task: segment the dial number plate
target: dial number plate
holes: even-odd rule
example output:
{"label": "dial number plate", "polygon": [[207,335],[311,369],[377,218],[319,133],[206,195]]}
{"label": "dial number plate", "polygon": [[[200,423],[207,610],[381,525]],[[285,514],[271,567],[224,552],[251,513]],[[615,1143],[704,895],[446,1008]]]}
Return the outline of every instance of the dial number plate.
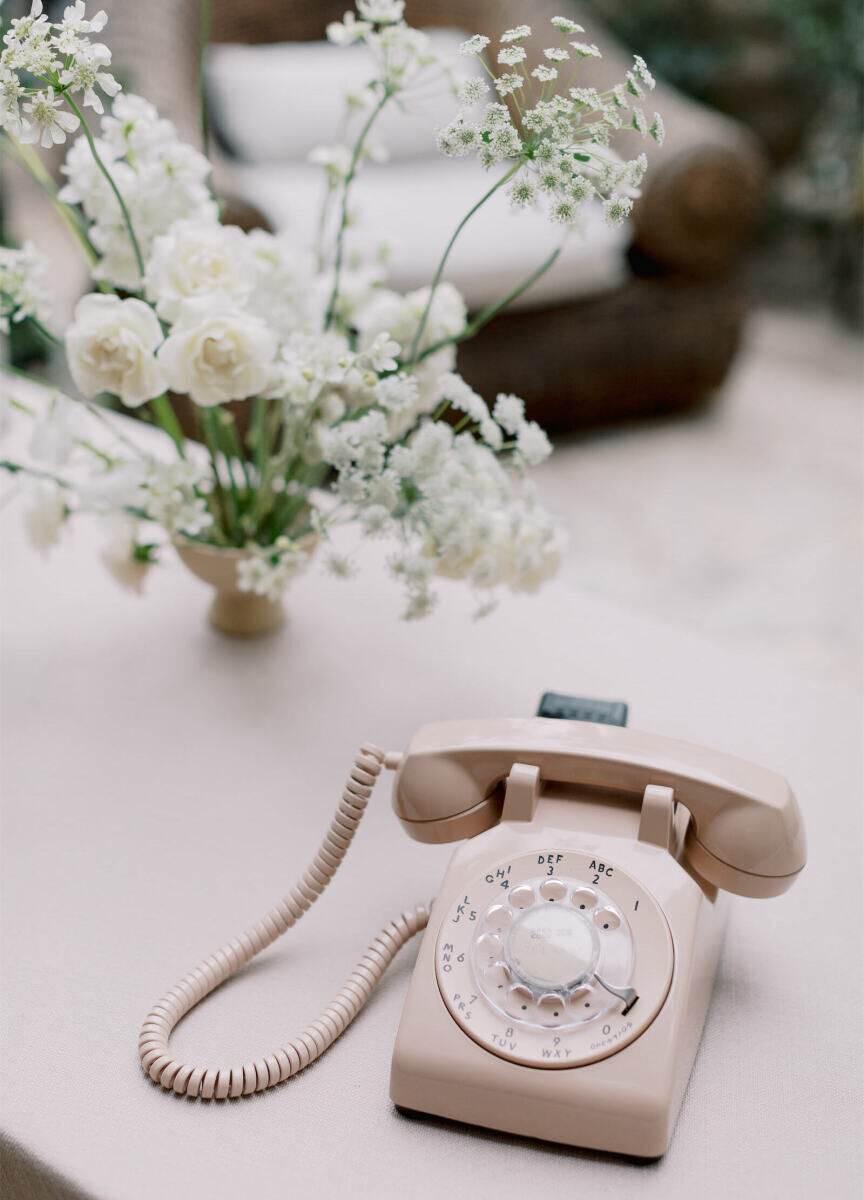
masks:
{"label": "dial number plate", "polygon": [[440,992],[453,1018],[472,1039],[498,1056],[521,1064],[554,1069],[583,1065],[607,1057],[631,1043],[651,1023],[665,999],[672,976],[673,948],[667,922],[654,898],[619,866],[582,852],[540,849],[499,863],[472,881],[444,915],[436,946],[436,974]]}

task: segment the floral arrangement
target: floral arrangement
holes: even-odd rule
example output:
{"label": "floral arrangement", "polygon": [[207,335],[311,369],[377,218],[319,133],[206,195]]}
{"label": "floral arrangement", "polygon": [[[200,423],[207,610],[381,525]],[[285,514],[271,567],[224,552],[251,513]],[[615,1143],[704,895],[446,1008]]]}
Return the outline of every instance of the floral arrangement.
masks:
{"label": "floral arrangement", "polygon": [[[600,198],[610,222],[626,218],[647,164],[644,154],[625,161],[609,147],[613,134],[624,129],[662,141],[661,117],[647,118],[638,104],[654,82],[640,57],[621,84],[604,93],[577,85],[579,60],[600,55],[575,22],[555,17],[543,64],[526,71],[527,24],[504,32],[495,51],[486,36],[473,36],[460,47],[463,55],[481,57],[489,77],[453,83],[450,68],[431,53],[427,36],[403,22],[403,0],[362,0],[326,33],[335,46],[362,43],[369,49],[370,79],[363,98],[349,98],[356,137],[312,156],[324,166],[325,194],[318,246],[300,249],[279,235],[221,225],[206,155],[184,142],[146,100],[123,92],[112,74],[110,49],[94,39],[106,25],[105,12],[89,17],[78,0],[53,24],[34,0],[29,16],[9,22],[0,54],[0,125],[3,148],[50,190],[51,182],[32,149],[72,141],[62,169],[67,182],[53,199],[90,264],[96,291],[81,299],[63,339],[51,330],[46,264],[34,246],[0,250],[0,323],[28,320],[63,351],[78,397],[48,391],[44,407],[7,398],[34,420],[28,463],[4,460],[3,468],[33,482],[26,522],[37,546],[49,548],[73,513],[90,512],[110,517],[114,528],[108,560],[118,578],[136,585],[167,543],[185,542],[245,550],[236,567],[240,588],[274,599],[308,560],[312,542],[329,542],[339,524],[357,521],[366,537],[394,536],[399,546],[388,565],[406,590],[406,617],[421,617],[433,607],[435,577],[466,579],[486,612],[498,588],[533,589],[554,571],[561,545],[560,529],[532,494],[527,474],[551,452],[547,437],[516,396],[501,393],[490,406],[455,372],[456,348],[549,269],[559,250],[499,302],[470,319],[460,294],[443,278],[450,251],[468,220],[502,187],[516,208],[542,206],[567,236],[586,202]],[[380,155],[370,136],[384,107],[402,102],[436,74],[451,82],[458,111],[437,137],[445,156],[476,155],[495,180],[455,230],[429,286],[404,296],[388,288],[381,261],[347,248],[352,183],[364,162]],[[107,413],[106,396],[139,412],[165,433],[162,455],[140,449],[130,426]],[[178,396],[192,400],[196,437],[185,437],[178,419]],[[328,545],[327,568],[347,577],[355,564]],[[241,422],[235,401],[247,401]]]}

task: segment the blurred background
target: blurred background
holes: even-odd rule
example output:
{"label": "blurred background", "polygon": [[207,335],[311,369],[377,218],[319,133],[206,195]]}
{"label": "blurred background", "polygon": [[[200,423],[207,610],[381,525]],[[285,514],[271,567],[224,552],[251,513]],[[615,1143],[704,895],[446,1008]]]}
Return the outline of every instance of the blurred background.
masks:
{"label": "blurred background", "polygon": [[[546,280],[460,352],[460,370],[479,391],[516,391],[556,438],[556,454],[537,474],[541,497],[563,516],[571,536],[564,581],[812,677],[860,685],[862,645],[862,233],[864,198],[862,7],[848,0],[507,0],[408,0],[405,17],[455,49],[462,31],[496,34],[523,21],[538,29],[555,13],[577,18],[605,53],[585,82],[620,76],[635,49],[660,80],[652,100],[666,120],[668,143],[653,154],[643,196],[623,232],[589,224]],[[341,19],[346,0],[215,0],[203,79],[218,193],[226,200],[226,219],[283,229],[309,239],[321,170],[305,161],[313,144],[336,140],[329,98],[351,83],[352,60],[319,45],[327,19]],[[427,282],[448,231],[482,187],[465,162],[436,157],[430,130],[452,117],[452,102],[419,115],[429,136],[392,149],[388,163],[369,167],[357,192],[358,217],[391,246],[392,285],[403,291]],[[200,10],[197,0],[103,0],[117,77],[152,100],[189,140],[198,141]],[[476,311],[534,264],[547,231],[492,211],[454,260],[450,276]],[[54,257],[61,319],[88,285],[49,203],[5,160],[0,198],[3,240],[12,245],[32,237]],[[25,322],[13,332],[12,361],[59,372]],[[6,0],[5,17],[29,9],[29,1]]]}

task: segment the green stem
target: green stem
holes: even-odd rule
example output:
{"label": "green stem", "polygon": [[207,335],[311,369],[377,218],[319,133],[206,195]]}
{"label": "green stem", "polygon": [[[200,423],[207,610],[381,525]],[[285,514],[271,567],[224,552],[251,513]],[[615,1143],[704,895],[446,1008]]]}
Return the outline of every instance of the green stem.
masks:
{"label": "green stem", "polygon": [[64,348],[64,341],[45,327],[39,319],[34,316],[30,315],[27,319],[42,337],[55,346],[60,348]]}
{"label": "green stem", "polygon": [[211,34],[212,14],[212,0],[201,0],[200,40],[199,45],[199,92],[200,120],[202,151],[205,157],[209,157],[209,125],[207,111],[205,57]]}
{"label": "green stem", "polygon": [[38,478],[49,480],[66,489],[71,489],[73,485],[68,481],[49,471],[17,463],[10,460],[0,460],[0,470],[4,470],[13,475],[21,473]]}
{"label": "green stem", "polygon": [[78,118],[95,162],[98,168],[108,183],[119,205],[133,248],[139,273],[142,279],[145,272],[144,263],[139,244],[133,228],[130,215],[125,202],[111,174],[98,152],[92,134],[80,108],[67,92],[65,98],[73,112]]}
{"label": "green stem", "polygon": [[[450,239],[434,275],[426,305],[414,336],[406,365],[410,366],[418,361],[418,348],[429,317],[434,297],[450,253],[458,237],[469,220],[523,165],[521,158],[501,177],[467,213],[459,223]],[[419,357],[426,357],[425,353]]]}
{"label": "green stem", "polygon": [[228,452],[232,458],[238,460],[247,491],[251,493],[253,486],[245,453],[240,441],[233,415],[226,410],[220,410],[220,420],[224,430]]}
{"label": "green stem", "polygon": [[[221,532],[228,545],[235,543],[237,528],[237,512],[233,496],[229,496],[220,479],[218,459],[219,451],[218,435],[214,427],[214,419],[219,420],[211,409],[201,409],[199,413],[203,438],[210,457],[213,480],[213,493],[221,509],[222,527]],[[233,488],[233,478],[231,478],[231,487]]]}
{"label": "green stem", "polygon": [[108,429],[113,436],[121,443],[134,452],[137,456],[146,460],[147,456],[142,449],[121,431],[115,428],[111,421],[107,419],[100,406],[88,401],[80,401],[91,415]]}
{"label": "green stem", "polygon": [[59,199],[56,186],[36,153],[30,147],[17,143],[4,132],[0,137],[0,147],[4,153],[20,166],[50,198],[61,220],[80,247],[90,267],[98,261],[98,255],[90,242],[83,224],[78,218],[76,210]]}
{"label": "green stem", "polygon": [[502,299],[484,308],[458,335],[442,339],[423,350],[414,361],[418,362],[448,345],[460,343],[473,337],[482,327],[488,323],[509,304],[523,293],[552,266],[560,255],[562,247],[560,245],[534,272]]}
{"label": "green stem", "polygon": [[344,182],[343,189],[339,229],[337,237],[334,270],[334,280],[326,312],[324,326],[325,331],[329,329],[334,317],[338,297],[344,247],[344,237],[346,229],[349,191],[355,177],[357,168],[364,146],[365,140],[374,122],[392,95],[392,91],[386,87],[383,94],[367,119],[355,144],[349,169]]}
{"label": "green stem", "polygon": [[166,393],[160,396],[155,398],[150,402],[153,413],[157,423],[172,439],[176,444],[180,457],[185,457],[184,445],[185,437]]}

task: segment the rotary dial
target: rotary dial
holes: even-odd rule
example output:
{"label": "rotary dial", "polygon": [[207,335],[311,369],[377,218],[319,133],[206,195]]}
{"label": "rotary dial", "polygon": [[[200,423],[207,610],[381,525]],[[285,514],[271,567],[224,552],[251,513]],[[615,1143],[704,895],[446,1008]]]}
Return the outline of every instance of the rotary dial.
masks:
{"label": "rotary dial", "polygon": [[655,1016],[668,990],[672,967],[672,945],[666,921],[653,898],[620,868],[582,852],[545,850],[500,863],[469,886],[443,919],[436,949],[436,970],[440,991],[452,1015],[468,1035],[498,1055],[531,1065],[555,1067],[580,1065],[614,1053],[639,1035]]}
{"label": "rotary dial", "polygon": [[582,880],[539,877],[522,882],[494,903],[482,914],[472,950],[472,968],[481,993],[493,1007],[522,1024],[547,1028],[567,1028],[584,1024],[621,1005],[621,992],[628,992],[627,1011],[634,1007],[639,997],[629,986],[633,967],[632,937],[627,919],[607,894]]}

